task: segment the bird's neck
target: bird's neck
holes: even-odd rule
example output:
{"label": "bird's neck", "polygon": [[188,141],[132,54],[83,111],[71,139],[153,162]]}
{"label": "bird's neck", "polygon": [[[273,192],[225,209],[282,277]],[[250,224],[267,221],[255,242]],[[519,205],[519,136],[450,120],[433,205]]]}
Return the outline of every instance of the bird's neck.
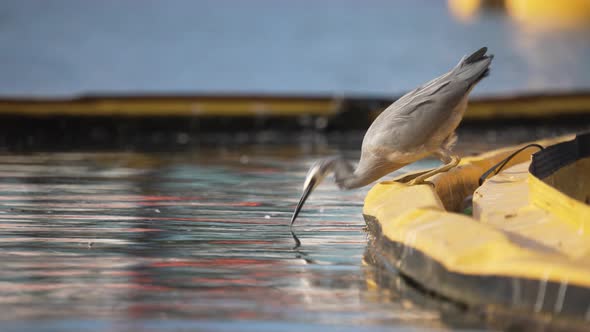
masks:
{"label": "bird's neck", "polygon": [[335,159],[332,166],[334,172],[335,180],[338,186],[342,189],[352,189],[361,187],[367,184],[362,177],[357,174],[351,164],[346,161],[342,159]]}
{"label": "bird's neck", "polygon": [[365,186],[398,169],[404,165],[398,165],[391,163],[377,163],[368,167],[363,167],[362,162],[355,169],[347,162],[341,159],[337,159],[333,161],[332,167],[335,177],[336,182],[341,189],[353,189]]}

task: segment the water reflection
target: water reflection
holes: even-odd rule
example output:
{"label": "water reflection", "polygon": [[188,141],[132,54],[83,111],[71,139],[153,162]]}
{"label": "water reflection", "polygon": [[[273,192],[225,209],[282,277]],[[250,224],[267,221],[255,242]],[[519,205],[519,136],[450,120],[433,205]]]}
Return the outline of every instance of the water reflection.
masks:
{"label": "water reflection", "polygon": [[[411,302],[405,292],[390,297],[396,289],[374,283],[379,267],[362,264],[367,238],[361,213],[363,199],[368,189],[342,192],[330,181],[325,182],[312,194],[294,229],[302,244],[296,249],[288,225],[308,167],[318,158],[341,153],[351,158],[357,157],[361,136],[351,134],[292,144],[245,144],[208,147],[196,145],[183,151],[152,153],[115,152],[105,153],[33,153],[0,155],[0,308],[0,320],[49,319],[42,327],[61,331],[65,321],[74,326],[104,326],[105,321],[134,319],[143,324],[156,324],[151,320],[165,318],[178,327],[191,322],[212,330],[240,328],[271,329],[273,322],[281,321],[280,327],[324,329],[322,323],[343,327],[420,327],[463,326],[447,318],[455,314],[458,320],[464,320],[462,313],[441,314],[440,308]],[[511,135],[491,130],[462,131],[458,149],[462,155],[498,145],[554,134],[560,130],[539,128],[532,131],[512,128]],[[427,160],[406,170],[434,166],[434,161]],[[25,328],[41,330],[32,320]],[[107,329],[128,329],[127,324]]]}
{"label": "water reflection", "polygon": [[437,319],[435,315],[374,301],[378,291],[365,288],[364,272],[372,267],[360,267],[366,240],[360,211],[365,191],[341,192],[329,182],[318,188],[302,215],[297,231],[303,245],[296,250],[287,224],[307,169],[314,159],[334,150],[318,153],[303,153],[297,148],[253,146],[242,151],[199,148],[196,152],[168,153],[55,153],[0,156],[0,257],[2,262],[0,320],[49,319],[57,323],[70,320],[189,319],[199,322],[237,321],[281,321],[311,324],[366,325],[420,325]]}

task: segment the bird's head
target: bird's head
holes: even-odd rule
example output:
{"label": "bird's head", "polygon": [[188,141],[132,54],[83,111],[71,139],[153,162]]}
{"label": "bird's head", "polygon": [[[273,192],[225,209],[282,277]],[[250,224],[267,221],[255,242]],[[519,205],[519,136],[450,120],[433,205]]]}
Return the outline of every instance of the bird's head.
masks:
{"label": "bird's head", "polygon": [[303,187],[303,192],[298,204],[293,214],[291,221],[291,226],[292,226],[305,202],[313,190],[324,180],[327,175],[333,171],[334,165],[337,161],[336,157],[315,162],[309,170],[306,177]]}

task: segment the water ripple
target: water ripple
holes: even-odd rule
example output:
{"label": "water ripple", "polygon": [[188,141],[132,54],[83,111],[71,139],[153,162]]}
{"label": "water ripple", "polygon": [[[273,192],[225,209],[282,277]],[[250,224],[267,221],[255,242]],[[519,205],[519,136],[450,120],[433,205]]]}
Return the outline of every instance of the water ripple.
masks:
{"label": "water ripple", "polygon": [[388,326],[411,325],[436,327],[441,324],[436,310],[414,308],[407,310],[398,300],[387,300],[383,290],[368,286],[367,272],[376,268],[362,264],[367,238],[361,213],[365,190],[341,192],[330,181],[320,187],[303,210],[295,229],[303,245],[295,250],[288,223],[308,167],[321,155],[295,154],[284,155],[276,148],[252,150],[247,164],[240,153],[220,155],[217,150],[166,154],[102,153],[0,155],[0,320],[44,319],[54,322],[81,321],[173,319],[197,321],[214,325],[226,320],[228,329],[232,321],[275,322],[279,320],[320,329],[323,324]]}

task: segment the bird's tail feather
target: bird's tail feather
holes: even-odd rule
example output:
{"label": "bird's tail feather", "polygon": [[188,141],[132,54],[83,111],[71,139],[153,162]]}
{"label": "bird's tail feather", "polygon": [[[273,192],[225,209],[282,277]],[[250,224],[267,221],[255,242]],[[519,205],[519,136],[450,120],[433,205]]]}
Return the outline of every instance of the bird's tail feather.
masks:
{"label": "bird's tail feather", "polygon": [[455,70],[458,77],[467,81],[471,85],[475,84],[485,77],[489,75],[489,67],[494,57],[493,55],[486,55],[487,47],[482,47],[471,55],[462,58]]}
{"label": "bird's tail feather", "polygon": [[463,61],[463,65],[477,62],[478,61],[486,58],[486,56],[485,55],[487,51],[487,47],[483,47],[481,48],[472,54]]}

